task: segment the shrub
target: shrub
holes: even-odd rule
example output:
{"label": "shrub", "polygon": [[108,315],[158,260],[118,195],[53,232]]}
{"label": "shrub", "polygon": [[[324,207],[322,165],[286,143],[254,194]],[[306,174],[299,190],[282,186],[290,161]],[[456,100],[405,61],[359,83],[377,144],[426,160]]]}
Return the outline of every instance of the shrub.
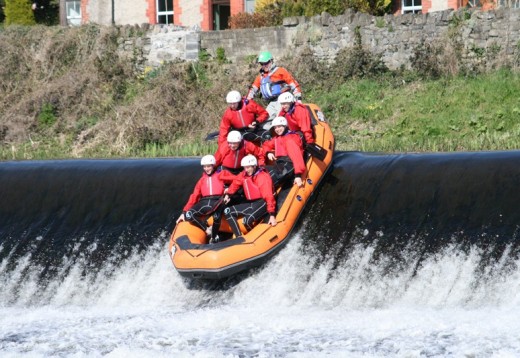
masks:
{"label": "shrub", "polygon": [[35,25],[35,20],[33,11],[31,8],[31,3],[27,0],[6,0],[5,9],[5,21],[6,25]]}
{"label": "shrub", "polygon": [[276,21],[276,25],[281,24],[283,17],[300,16],[306,16],[311,17],[326,12],[334,16],[344,13],[346,9],[351,9],[357,12],[363,12],[378,16],[390,13],[392,9],[391,0],[372,0],[368,1],[364,0],[308,0],[304,1],[294,0],[265,0],[263,1],[257,1],[257,5],[256,12],[265,14],[271,21],[271,27]]}
{"label": "shrub", "polygon": [[273,22],[268,18],[266,14],[256,12],[252,14],[248,13],[239,13],[230,17],[229,20],[229,28],[233,29],[254,28],[270,26],[273,26]]}
{"label": "shrub", "polygon": [[49,103],[45,103],[42,107],[40,112],[38,115],[38,122],[40,126],[46,128],[51,127],[55,122],[56,124],[57,118],[55,113],[55,109],[53,105]]}
{"label": "shrub", "polygon": [[344,78],[342,79],[367,77],[379,75],[388,71],[380,56],[376,56],[369,51],[364,49],[362,45],[360,29],[358,27],[355,31],[355,43],[353,47],[345,49],[339,52],[334,65],[332,67],[330,72],[334,77],[332,78]]}
{"label": "shrub", "polygon": [[442,63],[441,58],[443,51],[442,47],[438,46],[428,43],[422,43],[414,49],[414,53],[410,60],[412,69],[415,70],[420,77],[425,78],[435,79],[439,78],[444,74],[440,65]]}
{"label": "shrub", "polygon": [[5,0],[0,0],[0,23],[2,23],[3,22],[5,18],[4,11],[5,4]]}
{"label": "shrub", "polygon": [[40,0],[36,1],[34,0],[30,2],[36,2],[38,6],[34,12],[35,22],[39,24],[50,26],[59,25],[59,0]]}
{"label": "shrub", "polygon": [[221,47],[218,47],[216,50],[216,59],[219,64],[221,64],[230,63],[230,62],[226,57],[225,53],[225,49]]}

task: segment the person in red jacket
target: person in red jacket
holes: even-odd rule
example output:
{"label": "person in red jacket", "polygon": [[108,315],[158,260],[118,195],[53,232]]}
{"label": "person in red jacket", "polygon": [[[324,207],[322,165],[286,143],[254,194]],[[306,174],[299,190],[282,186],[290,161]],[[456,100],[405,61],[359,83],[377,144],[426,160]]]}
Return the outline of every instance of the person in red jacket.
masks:
{"label": "person in red jacket", "polygon": [[[177,220],[176,223],[183,221],[188,221],[202,229],[210,238],[210,243],[218,242],[218,229],[219,231],[222,212],[218,207],[224,192],[226,182],[231,182],[234,176],[227,176],[225,172],[217,171],[214,170],[216,161],[214,155],[207,155],[201,158],[201,164],[203,168],[203,173],[196,185],[193,192],[190,196],[188,201],[184,207],[182,213]],[[209,215],[213,215],[214,224],[212,227],[208,227],[206,220]]]}
{"label": "person in red jacket", "polygon": [[269,132],[263,129],[261,124],[265,122],[269,116],[268,112],[260,105],[251,99],[244,99],[238,91],[231,91],[227,94],[226,99],[228,106],[222,117],[219,130],[218,145],[225,144],[228,133],[233,130],[241,132],[246,140],[260,144],[264,140],[269,139]]}
{"label": "person in red jacket", "polygon": [[246,140],[244,140],[240,132],[232,130],[227,134],[227,142],[219,146],[215,154],[216,162],[216,166],[222,170],[226,170],[236,175],[242,171],[241,161],[246,155],[251,154],[258,158],[262,158],[259,163],[262,167],[264,165],[262,148]]}
{"label": "person in red jacket", "polygon": [[273,55],[268,51],[262,51],[258,57],[258,62],[261,66],[260,73],[255,79],[248,93],[247,98],[252,100],[259,91],[265,100],[269,102],[267,109],[270,119],[274,119],[278,114],[280,110],[280,107],[277,99],[280,94],[287,92],[292,92],[297,99],[301,102],[301,91],[300,86],[291,73],[284,68],[275,65]]}
{"label": "person in red jacket", "polygon": [[273,119],[271,131],[273,138],[263,144],[264,155],[266,155],[267,159],[275,164],[268,167],[270,173],[276,186],[284,183],[286,179],[294,176],[294,184],[299,187],[303,186],[302,176],[306,173],[306,166],[303,158],[303,145],[300,136],[296,133],[289,130],[286,118],[280,116]]}
{"label": "person in red jacket", "polygon": [[273,183],[270,175],[262,168],[258,167],[257,157],[251,155],[247,155],[240,161],[245,170],[239,174],[227,190],[224,199],[225,204],[230,201],[230,195],[234,194],[241,188],[243,189],[246,201],[229,207],[224,210],[224,214],[235,236],[238,237],[242,235],[240,228],[237,221],[238,216],[243,216],[243,223],[249,232],[259,220],[260,221],[268,212],[269,216],[268,224],[276,226],[277,222],[275,217],[276,211],[276,201],[274,195]]}
{"label": "person in red jacket", "polygon": [[295,97],[289,92],[281,94],[278,98],[281,107],[281,111],[278,115],[286,118],[289,130],[302,132],[306,144],[310,144],[315,142],[314,135],[312,128],[311,119],[308,109],[302,104],[295,101]]}

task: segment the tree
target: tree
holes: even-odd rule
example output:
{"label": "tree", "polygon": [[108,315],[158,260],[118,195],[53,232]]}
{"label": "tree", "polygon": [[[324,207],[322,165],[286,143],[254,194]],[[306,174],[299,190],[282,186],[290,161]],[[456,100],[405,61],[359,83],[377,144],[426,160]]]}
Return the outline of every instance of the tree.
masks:
{"label": "tree", "polygon": [[58,0],[59,2],[59,21],[60,25],[65,26],[67,26],[68,22],[67,24],[66,5],[66,1],[64,0]]}
{"label": "tree", "polygon": [[281,23],[282,17],[299,16],[304,15],[308,17],[321,14],[322,12],[326,12],[334,16],[342,14],[348,9],[360,12],[368,13],[372,15],[383,15],[391,12],[391,0],[258,0],[255,9],[256,12],[266,14],[269,19],[277,20],[272,22]]}
{"label": "tree", "polygon": [[341,0],[308,0],[303,2],[305,16],[312,16],[321,14],[322,12],[326,12],[334,16],[342,14],[348,6],[347,1]]}
{"label": "tree", "polygon": [[5,0],[0,0],[0,23],[2,23],[3,22],[5,18],[4,11],[5,4]]}
{"label": "tree", "polygon": [[5,25],[34,25],[35,21],[34,14],[32,8],[32,3],[27,0],[5,0]]}
{"label": "tree", "polygon": [[57,25],[59,20],[59,0],[32,0],[34,7],[34,14],[36,23],[40,24],[49,25]]}

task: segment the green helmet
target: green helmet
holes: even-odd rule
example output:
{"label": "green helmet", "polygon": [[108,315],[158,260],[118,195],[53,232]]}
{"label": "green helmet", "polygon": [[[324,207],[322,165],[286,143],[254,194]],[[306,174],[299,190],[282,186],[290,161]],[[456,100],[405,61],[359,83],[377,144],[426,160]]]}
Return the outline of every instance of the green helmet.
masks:
{"label": "green helmet", "polygon": [[268,62],[273,59],[273,58],[272,54],[268,51],[264,51],[260,53],[258,57],[258,62],[260,63],[264,63]]}

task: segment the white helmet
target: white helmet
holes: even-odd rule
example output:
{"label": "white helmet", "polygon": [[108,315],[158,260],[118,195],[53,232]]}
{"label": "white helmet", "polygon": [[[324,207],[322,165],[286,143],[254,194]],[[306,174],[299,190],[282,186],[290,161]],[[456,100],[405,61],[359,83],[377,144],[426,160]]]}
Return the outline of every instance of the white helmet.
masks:
{"label": "white helmet", "polygon": [[227,142],[232,143],[238,143],[242,141],[242,134],[238,131],[230,131],[227,136]]}
{"label": "white helmet", "polygon": [[226,101],[228,104],[231,103],[237,103],[241,101],[242,100],[242,96],[241,95],[238,91],[234,90],[228,93],[226,97]]}
{"label": "white helmet", "polygon": [[241,161],[241,166],[257,166],[257,159],[254,155],[248,154],[250,155],[246,155]]}
{"label": "white helmet", "polygon": [[279,116],[274,118],[271,124],[272,124],[272,127],[277,126],[287,126],[287,119],[285,117]]}
{"label": "white helmet", "polygon": [[201,158],[201,164],[202,166],[207,165],[214,165],[216,164],[216,160],[214,156],[212,155],[206,155]]}
{"label": "white helmet", "polygon": [[278,98],[278,103],[291,103],[295,102],[295,99],[292,93],[288,92],[283,92],[285,93],[280,94]]}

